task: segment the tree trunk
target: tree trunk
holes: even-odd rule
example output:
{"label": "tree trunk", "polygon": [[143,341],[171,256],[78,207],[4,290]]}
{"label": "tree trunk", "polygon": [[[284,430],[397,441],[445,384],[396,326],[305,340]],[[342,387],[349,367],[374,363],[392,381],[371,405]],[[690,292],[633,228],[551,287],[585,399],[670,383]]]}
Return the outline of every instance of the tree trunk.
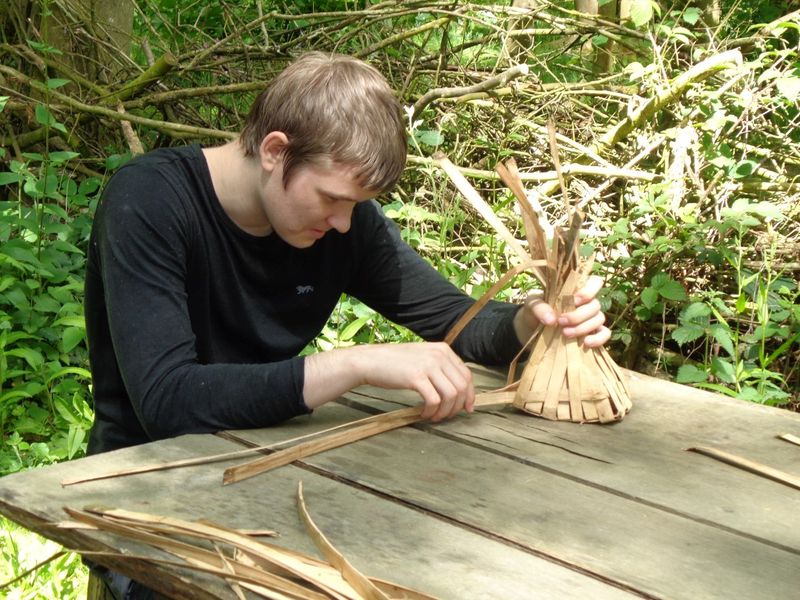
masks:
{"label": "tree trunk", "polygon": [[121,70],[128,66],[127,57],[130,49],[133,18],[133,0],[63,0],[62,2],[49,4],[49,16],[45,17],[41,24],[42,35],[47,43],[63,53],[60,60],[69,67],[93,81],[104,84],[114,82]]}

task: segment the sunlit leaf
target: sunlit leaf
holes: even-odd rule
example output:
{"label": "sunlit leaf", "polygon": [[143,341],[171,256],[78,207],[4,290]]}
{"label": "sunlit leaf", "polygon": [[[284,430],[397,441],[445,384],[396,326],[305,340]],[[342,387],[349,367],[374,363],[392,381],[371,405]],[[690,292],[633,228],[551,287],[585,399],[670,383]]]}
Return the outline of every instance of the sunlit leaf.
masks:
{"label": "sunlit leaf", "polygon": [[691,324],[682,325],[674,329],[671,334],[672,339],[682,346],[687,343],[694,341],[701,337],[705,334],[705,328],[699,325],[690,323]]}
{"label": "sunlit leaf", "polygon": [[695,7],[687,7],[682,16],[683,20],[689,24],[692,25],[696,24],[699,19],[701,15],[700,9]]}
{"label": "sunlit leaf", "polygon": [[56,89],[70,83],[70,79],[52,78],[47,80],[47,87],[50,89]]}
{"label": "sunlit leaf", "polygon": [[712,369],[712,374],[714,375],[722,381],[726,383],[733,384],[736,382],[736,377],[734,365],[730,361],[715,357],[712,361],[711,365]]}
{"label": "sunlit leaf", "polygon": [[630,6],[630,18],[636,27],[641,27],[650,22],[653,17],[653,5],[652,0],[633,0]]}
{"label": "sunlit leaf", "polygon": [[707,372],[693,365],[685,364],[680,367],[676,376],[676,382],[685,384],[692,383],[697,383],[706,381],[708,378]]}
{"label": "sunlit leaf", "polygon": [[778,90],[785,98],[791,102],[796,102],[800,96],[800,77],[789,76],[791,77],[781,77],[776,79],[775,83]]}
{"label": "sunlit leaf", "polygon": [[729,356],[734,357],[735,355],[735,351],[730,331],[725,325],[719,324],[714,324],[709,329],[712,336],[728,354]]}

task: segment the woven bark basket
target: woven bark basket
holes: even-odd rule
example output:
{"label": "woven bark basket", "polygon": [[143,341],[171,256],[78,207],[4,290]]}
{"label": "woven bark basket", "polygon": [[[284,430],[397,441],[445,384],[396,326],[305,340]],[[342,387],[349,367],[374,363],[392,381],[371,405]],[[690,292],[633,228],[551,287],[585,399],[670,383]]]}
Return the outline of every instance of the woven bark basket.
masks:
{"label": "woven bark basket", "polygon": [[[530,356],[519,380],[514,382],[517,359],[513,360],[509,373],[508,385],[497,393],[507,398],[513,392],[513,406],[524,412],[549,419],[585,423],[608,423],[621,420],[632,406],[625,376],[604,348],[586,348],[579,340],[564,338],[559,326],[539,326],[523,349],[530,350]],[[573,310],[575,293],[581,288],[591,270],[593,259],[580,257],[579,235],[584,216],[579,210],[568,207],[569,229],[551,226],[535,198],[526,192],[513,159],[496,167],[497,173],[519,201],[527,239],[527,250],[515,238],[453,164],[441,154],[438,163],[469,202],[502,237],[520,262],[501,278],[452,329],[445,340],[451,343],[477,311],[518,273],[525,269],[530,270],[543,286],[543,300],[552,306],[559,314]]]}

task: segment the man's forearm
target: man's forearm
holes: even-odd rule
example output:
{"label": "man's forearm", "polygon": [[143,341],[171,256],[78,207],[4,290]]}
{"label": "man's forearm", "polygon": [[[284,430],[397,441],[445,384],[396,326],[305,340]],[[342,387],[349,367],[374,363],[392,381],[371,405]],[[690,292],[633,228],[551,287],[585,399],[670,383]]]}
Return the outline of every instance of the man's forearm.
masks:
{"label": "man's forearm", "polygon": [[310,409],[316,408],[327,402],[337,398],[347,391],[366,383],[366,379],[361,372],[362,368],[359,356],[364,350],[360,347],[337,349],[312,355],[305,357],[303,396],[306,406]]}

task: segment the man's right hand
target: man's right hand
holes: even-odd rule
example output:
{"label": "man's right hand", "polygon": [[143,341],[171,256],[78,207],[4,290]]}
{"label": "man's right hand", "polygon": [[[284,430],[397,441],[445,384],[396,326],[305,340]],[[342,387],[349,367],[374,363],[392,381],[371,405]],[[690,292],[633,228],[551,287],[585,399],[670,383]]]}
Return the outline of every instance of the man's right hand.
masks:
{"label": "man's right hand", "polygon": [[419,393],[425,404],[422,416],[436,422],[453,416],[462,410],[473,412],[475,394],[470,371],[448,345],[440,342],[422,342],[418,343],[363,345],[321,353],[307,357],[305,363],[304,396],[306,406],[314,408],[338,397],[343,393],[360,385],[366,384],[388,389],[410,389]]}

